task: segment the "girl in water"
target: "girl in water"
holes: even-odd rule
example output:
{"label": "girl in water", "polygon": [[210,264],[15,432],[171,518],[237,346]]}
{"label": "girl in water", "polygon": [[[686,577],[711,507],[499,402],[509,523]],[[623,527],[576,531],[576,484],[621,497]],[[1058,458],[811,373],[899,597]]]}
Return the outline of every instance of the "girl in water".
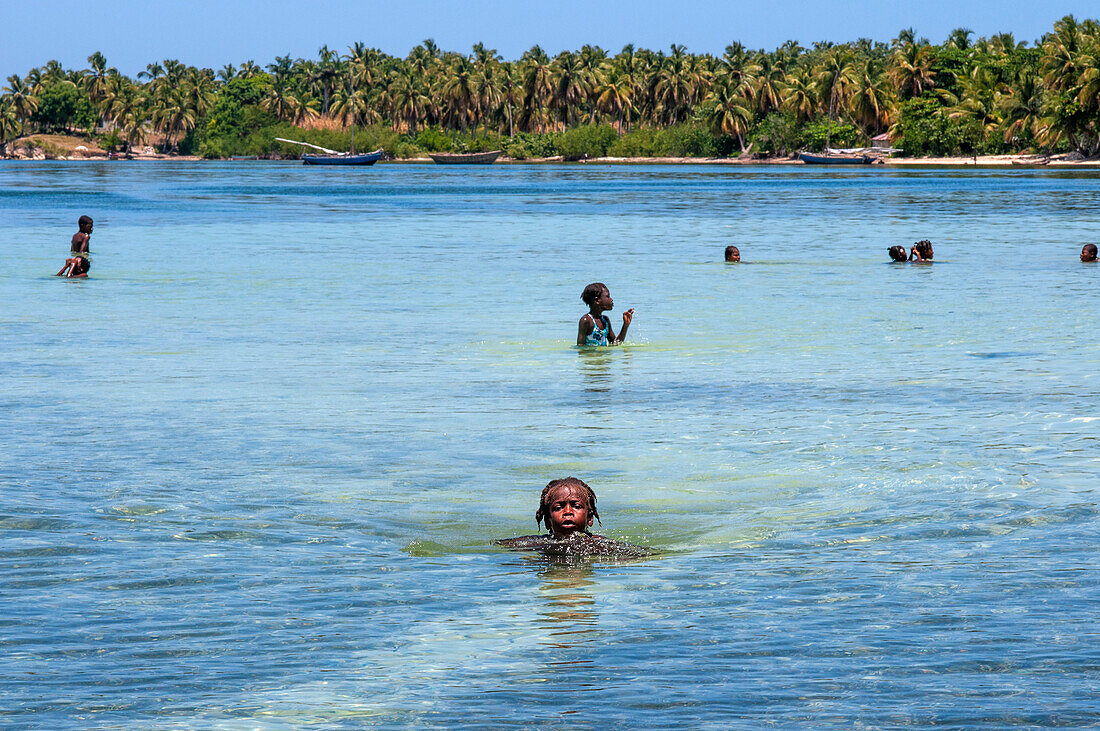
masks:
{"label": "girl in water", "polygon": [[613,302],[606,284],[595,282],[586,286],[581,295],[582,300],[591,310],[580,318],[576,345],[603,346],[620,344],[624,340],[634,312],[633,307],[623,313],[623,325],[618,337],[613,330],[609,319],[603,312],[613,310]]}
{"label": "girl in water", "polygon": [[492,541],[496,545],[521,550],[535,550],[552,555],[600,555],[622,557],[638,557],[652,554],[648,549],[588,532],[593,520],[600,521],[596,505],[597,499],[593,490],[581,480],[573,477],[561,479],[553,480],[543,489],[535,516],[537,526],[545,523],[549,533],[541,535],[532,535]]}

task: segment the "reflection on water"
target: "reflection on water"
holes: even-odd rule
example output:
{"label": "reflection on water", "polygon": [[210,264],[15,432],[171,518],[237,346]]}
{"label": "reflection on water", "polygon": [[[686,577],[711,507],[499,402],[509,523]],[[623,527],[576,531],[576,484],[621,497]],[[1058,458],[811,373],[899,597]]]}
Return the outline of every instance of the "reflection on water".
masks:
{"label": "reflection on water", "polygon": [[545,560],[545,565],[538,573],[541,580],[539,590],[540,604],[538,610],[538,622],[547,631],[548,645],[562,649],[574,647],[590,640],[597,624],[596,602],[591,592],[596,585],[591,565],[587,562]]}
{"label": "reflection on water", "polygon": [[625,371],[629,364],[631,356],[631,348],[619,346],[605,346],[603,347],[576,347],[577,352],[582,388],[587,392],[594,394],[605,394],[611,392],[614,387],[615,379],[615,373],[620,370]]}

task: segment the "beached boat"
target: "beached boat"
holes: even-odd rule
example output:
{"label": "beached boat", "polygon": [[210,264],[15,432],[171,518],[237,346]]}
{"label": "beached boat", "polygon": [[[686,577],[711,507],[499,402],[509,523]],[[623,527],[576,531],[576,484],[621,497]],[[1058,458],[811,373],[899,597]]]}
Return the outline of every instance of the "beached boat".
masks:
{"label": "beached boat", "polygon": [[347,154],[312,144],[283,138],[275,138],[276,141],[299,145],[319,150],[325,154],[301,154],[302,164],[311,165],[372,165],[384,155],[384,149],[379,149],[373,152],[357,154],[353,150]]}
{"label": "beached boat", "polygon": [[495,151],[476,153],[428,153],[433,161],[439,164],[491,164],[503,153],[500,149]]}
{"label": "beached boat", "polygon": [[808,153],[803,151],[798,154],[799,159],[808,164],[833,165],[848,165],[871,164],[875,159],[870,156],[861,154],[846,154],[834,153],[818,154]]}
{"label": "beached boat", "polygon": [[380,159],[385,152],[381,149],[370,153],[358,154],[342,154],[322,155],[304,154],[300,157],[305,165],[372,165]]}

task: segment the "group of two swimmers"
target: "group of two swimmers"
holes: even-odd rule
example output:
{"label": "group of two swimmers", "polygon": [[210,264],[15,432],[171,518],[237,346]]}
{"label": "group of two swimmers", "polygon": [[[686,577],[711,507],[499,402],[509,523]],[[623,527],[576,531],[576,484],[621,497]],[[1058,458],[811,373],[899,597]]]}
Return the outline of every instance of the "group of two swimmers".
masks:
{"label": "group of two swimmers", "polygon": [[915,243],[907,254],[905,247],[898,245],[893,246],[888,249],[889,256],[895,262],[904,262],[908,261],[923,262],[929,262],[933,260],[934,253],[931,241],[927,240],[922,240]]}

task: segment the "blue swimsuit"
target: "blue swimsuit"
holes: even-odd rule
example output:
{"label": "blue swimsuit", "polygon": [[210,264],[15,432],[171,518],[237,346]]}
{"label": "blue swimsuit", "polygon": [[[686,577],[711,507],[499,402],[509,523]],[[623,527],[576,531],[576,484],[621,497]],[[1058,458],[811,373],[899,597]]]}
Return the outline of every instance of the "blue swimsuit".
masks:
{"label": "blue swimsuit", "polygon": [[610,330],[610,325],[609,318],[602,314],[600,319],[604,326],[602,330],[598,327],[593,317],[593,331],[586,336],[585,345],[592,346],[607,346],[610,344],[608,340],[608,334]]}

